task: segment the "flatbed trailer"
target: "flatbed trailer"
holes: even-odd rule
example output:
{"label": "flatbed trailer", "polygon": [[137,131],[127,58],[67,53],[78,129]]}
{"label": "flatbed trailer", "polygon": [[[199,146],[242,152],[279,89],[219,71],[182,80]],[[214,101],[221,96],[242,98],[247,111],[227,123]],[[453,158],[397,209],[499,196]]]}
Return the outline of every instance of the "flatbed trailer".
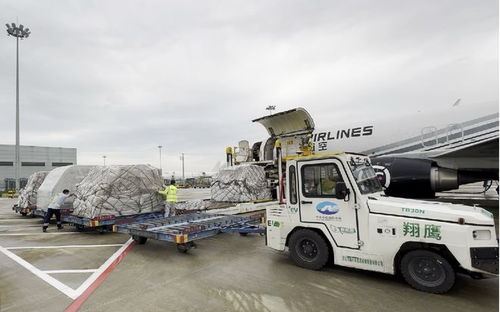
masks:
{"label": "flatbed trailer", "polygon": [[119,216],[111,215],[106,215],[99,217],[93,218],[89,218],[81,217],[71,214],[61,215],[61,221],[74,225],[78,231],[92,230],[103,231],[112,231],[114,225],[126,224],[138,222],[145,222],[151,220],[155,220],[163,218],[163,212],[149,212],[147,213],[143,213],[128,215]]}
{"label": "flatbed trailer", "polygon": [[[33,210],[32,216],[35,217],[39,217],[44,218],[46,213],[46,210],[39,208],[35,206],[35,207]],[[62,208],[60,209],[61,213],[61,219],[63,215],[67,215],[71,213],[73,211],[71,210],[66,208]]]}
{"label": "flatbed trailer", "polygon": [[[119,216],[113,215],[104,215],[99,217],[91,218],[82,217],[74,215],[70,209],[61,209],[61,221],[75,226],[78,231],[99,231],[101,232],[112,231],[114,225],[125,224],[163,218],[163,212],[151,212]],[[33,211],[35,216],[44,217],[46,212],[45,210],[37,209]]]}
{"label": "flatbed trailer", "polygon": [[33,211],[33,216],[35,217],[39,217],[44,218],[46,211],[42,209],[36,207]]}
{"label": "flatbed trailer", "polygon": [[34,212],[37,208],[37,206],[35,205],[30,206],[26,207],[20,207],[19,205],[15,204],[12,208],[16,213],[20,213],[22,216],[26,216],[32,214],[30,215],[35,216],[34,213]]}
{"label": "flatbed trailer", "polygon": [[260,225],[265,215],[264,211],[245,215],[226,215],[198,213],[168,217],[158,219],[113,226],[113,231],[128,234],[139,244],[145,244],[148,238],[167,242],[176,243],[178,252],[186,252],[191,248],[196,246],[194,241],[214,236],[220,233],[240,233],[242,236],[250,233],[257,233],[262,234],[266,231]]}
{"label": "flatbed trailer", "polygon": [[[61,208],[61,222],[68,223],[74,225],[78,231],[99,231],[101,232],[114,231],[112,226],[132,223],[145,222],[149,220],[164,219],[163,212],[152,212],[129,215],[118,216],[114,215],[106,215],[94,218],[87,218],[74,215],[72,209],[68,208]],[[268,205],[274,204],[274,202],[263,202],[259,203],[236,203],[221,205],[214,209],[200,211],[198,210],[185,210],[182,215],[170,217],[171,218],[185,216],[189,216],[203,213],[207,215],[221,214],[228,215],[236,214],[245,215],[260,212],[261,215]],[[47,210],[38,208],[33,210],[33,216],[44,218]],[[245,235],[245,229],[241,226],[238,232]],[[255,233],[250,227],[248,233]],[[227,228],[223,230],[229,233],[230,229]]]}

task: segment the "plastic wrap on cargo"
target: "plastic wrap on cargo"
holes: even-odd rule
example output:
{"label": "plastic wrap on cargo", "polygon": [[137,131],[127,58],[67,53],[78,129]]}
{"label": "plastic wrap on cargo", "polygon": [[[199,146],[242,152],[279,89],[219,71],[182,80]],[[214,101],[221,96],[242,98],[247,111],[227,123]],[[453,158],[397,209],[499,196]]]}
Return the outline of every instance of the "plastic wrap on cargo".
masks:
{"label": "plastic wrap on cargo", "polygon": [[149,165],[125,165],[123,166],[98,166],[91,170],[87,176],[77,186],[75,194],[74,209],[73,214],[83,217],[90,218],[99,217],[103,215],[126,215],[157,211],[163,210],[163,196],[156,191],[163,189],[162,184],[162,180],[159,170]]}
{"label": "plastic wrap on cargo", "polygon": [[[91,169],[96,166],[72,165],[56,168],[49,172],[38,191],[37,206],[38,208],[46,210],[49,203],[53,196],[60,193],[65,189],[68,189],[72,194],[76,189],[76,185],[82,181],[87,175]],[[60,208],[67,209],[71,209],[73,203],[74,197],[70,196]]]}
{"label": "plastic wrap on cargo", "polygon": [[45,179],[49,172],[47,171],[34,172],[29,178],[26,185],[20,192],[18,200],[18,207],[24,208],[32,206],[36,206],[37,202],[37,196],[38,190]]}
{"label": "plastic wrap on cargo", "polygon": [[175,209],[182,210],[205,210],[211,203],[211,201],[201,200],[193,200],[191,201],[181,202],[175,203]]}
{"label": "plastic wrap on cargo", "polygon": [[255,165],[241,165],[222,169],[217,174],[211,187],[211,199],[221,202],[244,202],[248,201],[270,199],[271,197],[271,193],[268,187],[263,167]]}
{"label": "plastic wrap on cargo", "polygon": [[208,200],[204,199],[206,200],[195,200],[183,202],[179,202],[175,204],[174,208],[177,210],[188,211],[197,210],[201,211],[221,208],[225,208],[233,205],[235,205],[227,202],[217,202],[213,200]]}

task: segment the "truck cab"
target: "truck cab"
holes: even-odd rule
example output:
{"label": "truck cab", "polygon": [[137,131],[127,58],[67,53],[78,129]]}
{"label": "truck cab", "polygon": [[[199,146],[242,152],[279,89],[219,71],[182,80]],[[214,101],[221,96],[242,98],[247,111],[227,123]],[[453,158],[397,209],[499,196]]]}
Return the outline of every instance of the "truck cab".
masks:
{"label": "truck cab", "polygon": [[283,180],[281,204],[267,207],[266,245],[274,249],[282,251],[289,250],[291,260],[298,266],[316,270],[323,268],[329,262],[342,266],[391,274],[401,274],[409,285],[419,290],[434,293],[445,293],[454,286],[456,272],[467,273],[475,278],[498,275],[498,244],[492,214],[481,208],[453,204],[389,197],[385,195],[367,156],[349,153],[333,153],[335,154],[284,156],[281,161],[285,167],[282,173]]}

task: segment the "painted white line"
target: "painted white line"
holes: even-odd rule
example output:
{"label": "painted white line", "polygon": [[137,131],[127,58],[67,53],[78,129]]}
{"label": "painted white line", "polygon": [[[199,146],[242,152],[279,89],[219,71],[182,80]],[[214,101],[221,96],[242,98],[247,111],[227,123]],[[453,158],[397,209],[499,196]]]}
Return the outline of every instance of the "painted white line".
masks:
{"label": "painted white line", "polygon": [[123,251],[129,247],[129,245],[133,243],[133,239],[131,237],[127,242],[110,257],[104,264],[99,267],[96,272],[95,272],[82,284],[75,290],[76,296],[77,297],[81,295],[103,272],[120,256],[122,255]]}
{"label": "painted white line", "polygon": [[6,249],[0,246],[0,252],[1,252],[31,272],[44,281],[60,291],[72,299],[76,299],[78,297],[77,292],[73,289],[57,280],[46,273],[38,269],[23,259]]}
{"label": "painted white line", "polygon": [[96,269],[83,269],[79,270],[49,270],[41,271],[47,274],[56,274],[73,273],[92,273],[98,270]]}
{"label": "painted white line", "polygon": [[0,225],[0,228],[8,228],[25,227],[40,227],[43,225],[39,224],[11,224],[7,225]]}
{"label": "painted white line", "polygon": [[31,233],[0,233],[0,236],[14,236],[33,235],[56,235],[73,234],[80,234],[80,232],[45,232],[47,233],[41,232],[35,232]]}
{"label": "painted white line", "polygon": [[8,250],[25,249],[41,249],[62,248],[86,248],[107,247],[112,247],[123,246],[123,244],[103,244],[99,245],[68,245],[48,246],[30,246],[26,247],[22,246],[18,247],[6,247],[4,248]]}
{"label": "painted white line", "polygon": [[5,221],[28,221],[30,222],[40,220],[41,222],[41,219],[27,218],[20,218],[16,219],[0,219],[0,222]]}

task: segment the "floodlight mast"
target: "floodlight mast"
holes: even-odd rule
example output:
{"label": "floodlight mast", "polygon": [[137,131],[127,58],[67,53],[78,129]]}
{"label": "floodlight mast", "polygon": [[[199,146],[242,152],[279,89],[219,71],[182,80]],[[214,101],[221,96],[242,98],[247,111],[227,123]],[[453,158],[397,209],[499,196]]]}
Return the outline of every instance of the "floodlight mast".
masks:
{"label": "floodlight mast", "polygon": [[159,154],[160,174],[162,177],[162,147],[163,147],[162,145],[158,145],[159,150]]}
{"label": "floodlight mast", "polygon": [[265,109],[269,111],[269,115],[272,115],[272,113],[276,108],[276,106],[274,105],[268,105],[270,106],[266,107],[267,108]]}
{"label": "floodlight mast", "polygon": [[17,192],[20,188],[20,149],[19,110],[19,39],[28,38],[31,33],[29,28],[25,28],[21,23],[18,27],[15,23],[11,23],[10,25],[6,23],[8,36],[16,37],[16,131],[15,166],[15,188]]}

